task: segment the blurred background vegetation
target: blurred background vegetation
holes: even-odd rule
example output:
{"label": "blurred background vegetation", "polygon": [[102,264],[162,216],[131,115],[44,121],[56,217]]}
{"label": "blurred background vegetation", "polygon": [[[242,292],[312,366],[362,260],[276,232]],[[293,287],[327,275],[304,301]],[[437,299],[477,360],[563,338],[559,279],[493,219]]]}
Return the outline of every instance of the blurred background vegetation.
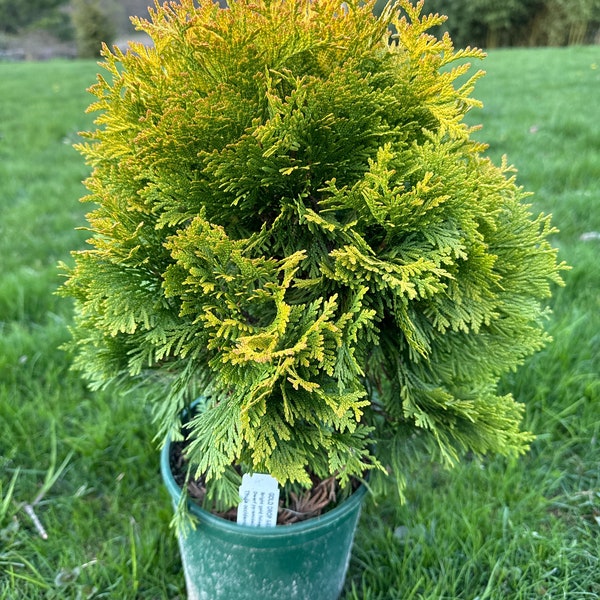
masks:
{"label": "blurred background vegetation", "polygon": [[[23,2],[0,0],[0,59],[8,60],[43,59],[59,57],[91,58],[97,56],[103,41],[112,44],[131,38],[134,34],[129,15],[148,16],[148,6],[153,6],[153,0],[30,0]],[[514,46],[559,46],[589,44],[600,44],[600,0],[425,0],[426,11],[443,13],[449,17],[445,28],[451,35],[456,47],[475,46],[486,48]],[[378,0],[376,8],[381,9],[388,0]]]}
{"label": "blurred background vegetation", "polygon": [[516,46],[561,46],[600,43],[600,0],[426,0],[425,5],[432,12],[437,12],[449,16],[446,26],[457,48],[472,45],[485,48]]}
{"label": "blurred background vegetation", "polygon": [[16,2],[12,0],[0,0],[0,59],[10,60],[41,59],[60,57],[92,58],[98,55],[102,41],[111,44],[132,37],[133,29],[129,19],[129,15],[148,16],[148,7],[154,5],[153,0],[27,0],[27,2]]}

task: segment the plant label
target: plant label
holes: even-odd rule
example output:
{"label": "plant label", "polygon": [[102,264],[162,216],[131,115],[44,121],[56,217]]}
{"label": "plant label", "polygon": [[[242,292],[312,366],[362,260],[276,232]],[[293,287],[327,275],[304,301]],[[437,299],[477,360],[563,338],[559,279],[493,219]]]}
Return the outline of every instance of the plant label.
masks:
{"label": "plant label", "polygon": [[242,478],[242,484],[239,489],[241,501],[238,506],[237,519],[238,524],[260,527],[271,527],[276,525],[279,499],[279,490],[277,480],[268,474],[261,474],[257,473],[252,475],[244,474]]}

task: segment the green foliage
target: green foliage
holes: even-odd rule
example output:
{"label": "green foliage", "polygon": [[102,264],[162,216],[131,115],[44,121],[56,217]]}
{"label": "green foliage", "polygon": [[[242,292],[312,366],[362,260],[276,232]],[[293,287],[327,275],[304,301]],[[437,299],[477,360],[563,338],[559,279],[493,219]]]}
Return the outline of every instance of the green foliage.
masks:
{"label": "green foliage", "polygon": [[422,3],[401,2],[402,11],[386,10],[376,19],[371,5],[351,2],[342,10],[336,1],[234,2],[227,11],[207,0],[198,7],[190,0],[160,6],[136,26],[153,36],[154,49],[136,45],[126,54],[104,48],[106,72],[92,88],[98,127],[79,148],[93,168],[86,200],[97,205],[88,215],[91,248],[78,252],[62,293],[75,298],[77,314],[74,329],[75,364],[93,384],[155,382],[158,390],[155,403],[159,434],[178,434],[180,410],[201,392],[205,401],[187,428],[189,461],[212,482],[226,481],[232,463],[274,475],[279,481],[310,485],[309,474],[336,475],[342,484],[367,470],[391,467],[401,486],[410,453],[418,446],[451,465],[465,452],[520,454],[532,437],[519,429],[523,407],[496,389],[500,375],[514,369],[548,340],[543,327],[552,283],[561,283],[548,216],[533,216],[508,164],[493,165],[462,119],[478,102],[470,96],[481,71],[469,77],[467,60],[484,57],[477,49],[455,51],[450,39],[426,33],[444,18],[421,15]]}
{"label": "green foliage", "polygon": [[72,20],[75,31],[75,37],[78,56],[82,58],[93,58],[101,55],[102,43],[111,44],[116,34],[116,21],[111,8],[111,3],[101,2],[101,0],[72,0]]}

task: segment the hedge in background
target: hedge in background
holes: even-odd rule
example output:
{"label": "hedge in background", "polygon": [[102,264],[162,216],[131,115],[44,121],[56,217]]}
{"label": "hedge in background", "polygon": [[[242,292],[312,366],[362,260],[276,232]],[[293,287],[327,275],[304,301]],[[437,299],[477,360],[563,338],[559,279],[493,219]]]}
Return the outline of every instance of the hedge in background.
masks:
{"label": "hedge in background", "polygon": [[600,30],[600,0],[505,0],[501,2],[494,0],[426,0],[425,5],[426,9],[446,15],[450,17],[444,27],[451,35],[456,44],[463,46],[472,45],[483,47],[512,46],[535,46],[577,44],[598,42],[598,37]]}

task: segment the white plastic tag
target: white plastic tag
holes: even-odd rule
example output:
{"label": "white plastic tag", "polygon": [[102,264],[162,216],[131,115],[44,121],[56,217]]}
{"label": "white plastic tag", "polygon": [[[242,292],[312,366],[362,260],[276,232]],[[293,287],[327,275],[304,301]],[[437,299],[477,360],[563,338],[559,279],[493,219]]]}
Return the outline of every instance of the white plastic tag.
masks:
{"label": "white plastic tag", "polygon": [[252,475],[244,474],[242,478],[242,484],[239,489],[241,501],[238,506],[237,519],[238,524],[260,527],[271,527],[276,525],[279,499],[279,490],[277,480],[268,474],[254,474]]}

